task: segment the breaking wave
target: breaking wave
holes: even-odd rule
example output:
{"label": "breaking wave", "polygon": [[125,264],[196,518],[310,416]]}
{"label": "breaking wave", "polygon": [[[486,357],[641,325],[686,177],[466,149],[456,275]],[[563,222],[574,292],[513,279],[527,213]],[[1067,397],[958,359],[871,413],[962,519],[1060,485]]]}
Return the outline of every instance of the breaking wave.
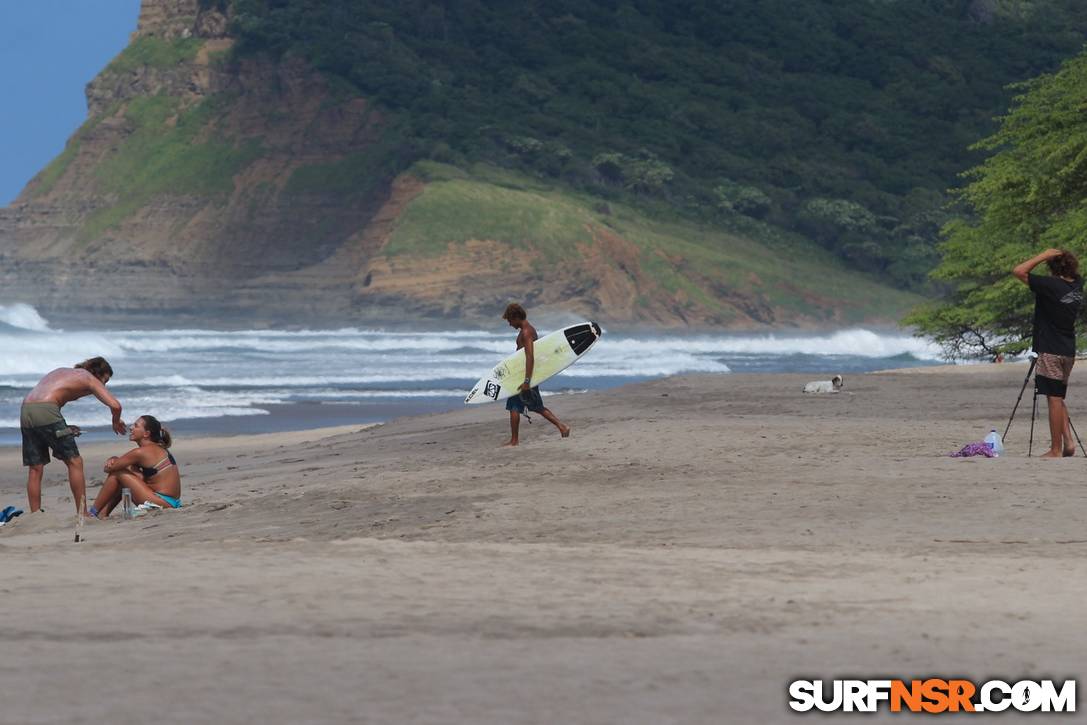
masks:
{"label": "breaking wave", "polygon": [[[19,401],[43,373],[99,354],[108,358],[116,371],[111,385],[128,410],[151,412],[167,420],[264,415],[271,406],[306,402],[360,404],[430,399],[455,408],[467,390],[513,347],[512,331],[389,331],[357,328],[287,331],[244,330],[228,332],[196,329],[92,331],[55,330],[33,307],[24,304],[0,305],[0,427],[16,427]],[[826,367],[838,371],[933,363],[941,358],[937,345],[901,332],[880,332],[857,328],[822,334],[790,333],[748,334],[608,334],[581,360],[548,386],[552,390],[591,390],[649,378],[687,373],[727,373],[733,370],[772,371]],[[95,401],[82,400],[65,408],[69,421],[85,426],[108,425],[108,413]],[[577,386],[562,382],[561,378],[577,379]]]}

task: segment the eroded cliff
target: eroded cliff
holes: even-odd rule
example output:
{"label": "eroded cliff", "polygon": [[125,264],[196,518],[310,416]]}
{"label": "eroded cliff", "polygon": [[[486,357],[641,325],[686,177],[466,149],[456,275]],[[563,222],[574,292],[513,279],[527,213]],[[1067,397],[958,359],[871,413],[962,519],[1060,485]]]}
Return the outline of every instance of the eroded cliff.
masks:
{"label": "eroded cliff", "polygon": [[0,210],[0,278],[3,300],[29,302],[53,319],[101,320],[144,316],[189,321],[316,325],[371,320],[492,319],[509,299],[520,299],[537,308],[629,324],[753,326],[824,324],[893,318],[912,298],[845,271],[831,259],[823,259],[788,242],[768,249],[741,236],[654,222],[646,217],[497,173],[412,167],[419,153],[390,130],[395,121],[349,88],[338,86],[295,56],[276,62],[258,55],[235,57],[226,4],[187,0],[143,0],[137,29],[128,48],[87,86],[88,118],[55,161],[40,173],[9,208]]}

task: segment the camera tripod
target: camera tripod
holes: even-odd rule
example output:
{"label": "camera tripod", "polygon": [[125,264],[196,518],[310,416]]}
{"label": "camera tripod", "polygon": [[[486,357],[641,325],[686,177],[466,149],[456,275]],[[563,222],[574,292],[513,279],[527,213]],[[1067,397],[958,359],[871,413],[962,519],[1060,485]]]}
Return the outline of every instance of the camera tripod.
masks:
{"label": "camera tripod", "polygon": [[[1026,387],[1034,374],[1037,362],[1037,354],[1030,353],[1030,364],[1021,389],[1005,430],[1003,440],[1005,440]],[[1033,397],[1030,434],[1028,445],[1028,457],[1032,456],[1033,439],[1039,392],[1035,383],[1033,390]],[[1067,405],[1065,405],[1065,412],[1069,426],[1075,437],[1084,456],[1087,457],[1087,451],[1067,412]]]}

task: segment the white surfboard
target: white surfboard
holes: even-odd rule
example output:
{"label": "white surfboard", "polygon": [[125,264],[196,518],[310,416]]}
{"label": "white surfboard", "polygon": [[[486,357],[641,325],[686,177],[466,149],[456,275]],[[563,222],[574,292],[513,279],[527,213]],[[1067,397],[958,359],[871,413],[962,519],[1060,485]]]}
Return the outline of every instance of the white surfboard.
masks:
{"label": "white surfboard", "polygon": [[[534,345],[534,363],[531,385],[536,386],[564,370],[575,362],[593,346],[602,334],[600,328],[596,323],[590,321],[567,327],[549,334],[536,341]],[[516,394],[525,377],[525,350],[520,349],[500,362],[492,371],[479,380],[465,399],[465,404],[479,404],[502,400]]]}

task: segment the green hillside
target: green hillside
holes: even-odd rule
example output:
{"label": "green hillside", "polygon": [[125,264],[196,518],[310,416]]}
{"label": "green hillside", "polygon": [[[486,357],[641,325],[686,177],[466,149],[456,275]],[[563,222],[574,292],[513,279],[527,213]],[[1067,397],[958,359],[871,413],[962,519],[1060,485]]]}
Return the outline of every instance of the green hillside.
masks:
{"label": "green hillside", "polygon": [[[618,260],[626,274],[636,278],[647,297],[639,305],[648,307],[658,300],[670,300],[686,320],[723,325],[747,324],[750,318],[766,324],[851,323],[874,319],[895,320],[920,300],[916,295],[893,290],[850,271],[836,257],[807,240],[753,221],[739,234],[678,219],[667,221],[652,218],[639,208],[619,203],[606,204],[558,185],[488,166],[477,166],[470,172],[434,162],[419,162],[409,172],[427,182],[422,193],[399,216],[383,253],[413,269],[426,269],[445,254],[457,259],[459,246],[476,239],[496,242],[502,251],[493,259],[498,271],[517,274],[515,260],[526,257],[543,262],[541,269],[583,270],[581,284],[587,288],[599,283],[607,271],[593,268],[592,252],[600,247],[602,235],[618,240],[630,253]],[[572,275],[576,292],[578,274]]]}
{"label": "green hillside", "polygon": [[[335,79],[344,92],[376,99],[390,116],[387,151],[401,169],[422,158],[469,168],[480,162],[526,173],[576,192],[640,208],[648,214],[731,229],[751,227],[751,220],[809,237],[849,264],[905,288],[920,289],[934,261],[938,229],[948,215],[946,191],[979,157],[967,147],[996,129],[994,120],[1010,103],[1009,84],[1053,69],[1084,45],[1087,5],[1073,0],[739,0],[730,3],[662,0],[551,0],[547,3],[483,0],[443,3],[426,0],[202,0],[205,6],[229,7],[240,54],[301,55]],[[374,165],[390,163],[386,157],[354,165],[360,184]]]}

